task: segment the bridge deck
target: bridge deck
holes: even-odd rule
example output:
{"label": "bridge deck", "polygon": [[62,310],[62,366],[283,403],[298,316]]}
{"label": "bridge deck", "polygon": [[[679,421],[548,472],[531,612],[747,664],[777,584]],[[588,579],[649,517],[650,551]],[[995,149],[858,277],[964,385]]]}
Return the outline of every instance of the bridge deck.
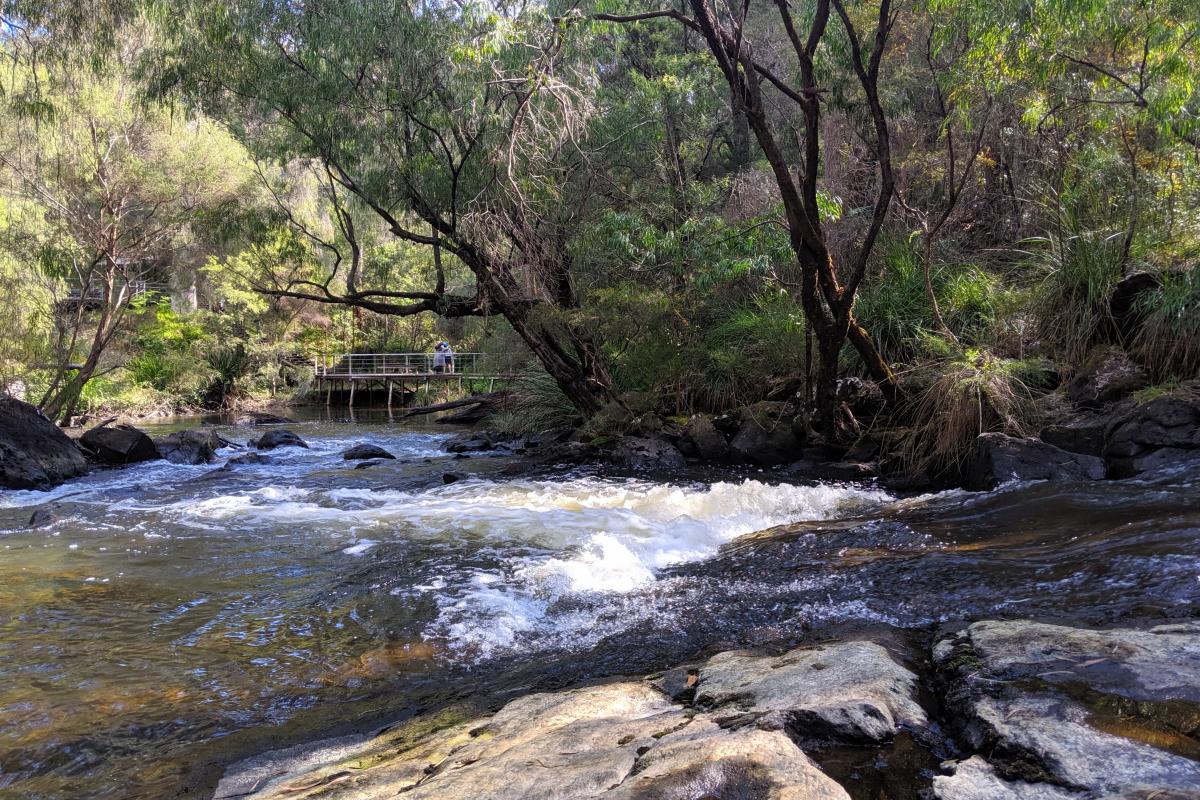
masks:
{"label": "bridge deck", "polygon": [[353,353],[314,358],[313,364],[314,386],[326,389],[326,404],[330,403],[332,389],[337,386],[350,389],[349,403],[352,407],[356,387],[370,388],[369,384],[373,382],[387,388],[389,408],[391,404],[393,384],[399,384],[402,390],[407,382],[412,384],[448,381],[484,380],[489,382],[489,392],[496,381],[510,377],[508,373],[489,363],[492,359],[487,353],[454,353],[448,361],[432,353],[377,353],[369,354]]}

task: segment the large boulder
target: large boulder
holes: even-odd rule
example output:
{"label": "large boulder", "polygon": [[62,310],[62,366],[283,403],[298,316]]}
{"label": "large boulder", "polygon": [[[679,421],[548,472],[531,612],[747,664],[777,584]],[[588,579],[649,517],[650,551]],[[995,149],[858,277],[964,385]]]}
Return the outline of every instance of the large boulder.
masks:
{"label": "large boulder", "polygon": [[342,453],[342,459],[347,460],[390,459],[395,459],[394,455],[382,448],[376,445],[368,443],[364,443],[350,447]]}
{"label": "large boulder", "polygon": [[307,449],[308,445],[295,433],[287,430],[276,430],[265,433],[257,440],[251,443],[257,450],[269,450],[281,447],[299,447]]}
{"label": "large boulder", "polygon": [[730,447],[735,457],[742,461],[769,466],[785,464],[796,460],[803,442],[797,435],[791,419],[787,418],[783,404],[763,401],[750,407],[743,413],[741,425],[730,443]]}
{"label": "large boulder", "polygon": [[[1200,761],[1195,760],[1196,703],[1200,702],[1200,622],[1137,628],[1094,630],[1015,620],[978,622],[936,644],[933,659],[946,688],[945,707],[953,710],[955,732],[969,749],[986,757],[966,760],[951,776],[934,781],[935,795],[943,800],[974,800],[978,798],[1067,798],[1195,797],[1200,783]],[[1074,789],[1078,795],[1065,794],[1063,787]]]}
{"label": "large boulder", "polygon": [[639,471],[670,471],[684,468],[686,464],[683,454],[667,441],[658,438],[627,436],[618,440],[611,452],[611,460],[619,466]]}
{"label": "large boulder", "polygon": [[228,444],[216,431],[209,429],[191,429],[172,433],[159,439],[156,444],[163,458],[173,463],[194,465],[210,463],[215,459],[215,451]]}
{"label": "large boulder", "polygon": [[1099,409],[1149,385],[1150,377],[1144,368],[1137,364],[1118,346],[1099,347],[1091,353],[1066,387],[1066,395],[1074,404],[1082,408]]}
{"label": "large boulder", "polygon": [[72,440],[33,406],[10,397],[0,396],[0,486],[17,489],[47,487],[86,473],[88,466],[87,460]]}
{"label": "large boulder", "polygon": [[249,412],[240,415],[234,419],[233,424],[237,426],[251,426],[268,425],[295,424],[296,420],[264,412]]}
{"label": "large boulder", "polygon": [[710,416],[703,414],[696,414],[690,417],[683,430],[683,437],[691,446],[697,456],[706,461],[718,462],[728,460],[730,453],[730,448],[725,436],[716,428]]}
{"label": "large boulder", "polygon": [[1014,437],[999,433],[985,433],[977,438],[970,463],[966,472],[965,486],[971,490],[988,490],[1006,482],[1035,480],[1068,481],[1099,480],[1106,476],[1105,462],[1098,457],[1066,451],[1045,442],[1034,439]]}
{"label": "large boulder", "polygon": [[327,798],[356,799],[402,797],[408,800],[642,800],[678,798],[766,798],[774,800],[849,800],[845,791],[819,768],[783,731],[746,727],[731,729],[711,717],[674,704],[645,682],[622,682],[547,694],[532,694],[512,701],[491,717],[419,719],[393,726],[372,737],[352,737],[257,756],[230,768],[213,795],[218,800],[237,797],[254,800]]}
{"label": "large boulder", "polygon": [[713,657],[700,668],[696,699],[698,707],[715,710],[725,707],[757,718],[759,725],[797,731],[808,737],[851,743],[876,743],[890,740],[902,726],[924,727],[928,717],[917,701],[917,678],[912,672],[895,662],[885,648],[872,642],[854,641],[832,645],[796,649],[775,658],[743,652],[726,652]]}
{"label": "large boulder", "polygon": [[1158,450],[1186,451],[1200,448],[1200,391],[1190,388],[1157,397],[1134,407],[1130,413],[1113,427],[1104,452],[1115,477],[1127,477],[1139,473],[1138,461]]}
{"label": "large boulder", "polygon": [[152,439],[145,433],[130,425],[102,425],[87,430],[80,438],[80,445],[101,462],[111,465],[121,465],[157,459],[163,457]]}

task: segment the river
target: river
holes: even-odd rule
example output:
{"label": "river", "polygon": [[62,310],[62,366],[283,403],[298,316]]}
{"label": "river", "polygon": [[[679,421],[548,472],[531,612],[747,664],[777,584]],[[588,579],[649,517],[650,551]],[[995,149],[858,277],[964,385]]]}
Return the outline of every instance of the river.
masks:
{"label": "river", "polygon": [[[464,699],[488,709],[521,692],[563,687],[603,675],[645,673],[721,647],[805,641],[861,626],[888,628],[900,636],[929,637],[936,626],[960,620],[1015,616],[1104,624],[1131,617],[1196,617],[1200,600],[1200,473],[1183,473],[1143,481],[1014,486],[984,495],[956,491],[903,499],[867,485],[788,485],[761,471],[709,473],[657,481],[587,469],[522,472],[511,458],[454,459],[441,451],[445,429],[360,419],[357,423],[313,420],[291,426],[311,447],[274,450],[265,464],[185,466],[157,462],[97,473],[47,492],[0,491],[0,798],[99,798],[205,796],[228,761],[256,751],[368,727]],[[399,459],[360,471],[339,457],[342,450],[360,442],[383,446]],[[224,436],[243,442],[255,431],[222,427]],[[454,484],[441,479],[450,469],[462,475]]]}

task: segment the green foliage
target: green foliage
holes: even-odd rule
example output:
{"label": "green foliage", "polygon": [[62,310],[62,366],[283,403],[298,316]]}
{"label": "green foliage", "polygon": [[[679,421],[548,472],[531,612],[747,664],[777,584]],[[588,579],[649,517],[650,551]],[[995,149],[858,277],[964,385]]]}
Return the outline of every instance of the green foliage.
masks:
{"label": "green foliage", "polygon": [[1138,358],[1158,381],[1183,380],[1200,377],[1200,269],[1194,266],[1184,270],[1164,273],[1161,277],[1161,286],[1139,298],[1139,310],[1143,316],[1141,326],[1135,338],[1132,349]]}
{"label": "green foliage", "polygon": [[553,380],[543,372],[525,375],[512,382],[509,387],[510,395],[502,411],[489,418],[486,423],[489,429],[505,435],[527,435],[545,431],[572,427],[578,420],[578,413]]}

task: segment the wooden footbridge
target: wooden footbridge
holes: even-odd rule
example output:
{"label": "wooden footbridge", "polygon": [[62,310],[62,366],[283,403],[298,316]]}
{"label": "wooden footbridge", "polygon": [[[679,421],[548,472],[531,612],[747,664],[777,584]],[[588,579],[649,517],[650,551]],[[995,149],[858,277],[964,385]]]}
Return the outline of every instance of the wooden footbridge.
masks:
{"label": "wooden footbridge", "polygon": [[397,386],[402,396],[409,391],[415,391],[423,386],[427,394],[431,384],[455,382],[462,388],[465,382],[481,383],[486,381],[489,393],[494,390],[496,382],[512,377],[494,365],[495,358],[486,353],[454,353],[447,364],[434,353],[376,353],[368,354],[352,353],[313,358],[314,386],[318,392],[325,390],[326,406],[331,403],[333,391],[349,392],[348,405],[353,406],[356,390],[387,389],[387,406],[392,407],[393,391]]}

